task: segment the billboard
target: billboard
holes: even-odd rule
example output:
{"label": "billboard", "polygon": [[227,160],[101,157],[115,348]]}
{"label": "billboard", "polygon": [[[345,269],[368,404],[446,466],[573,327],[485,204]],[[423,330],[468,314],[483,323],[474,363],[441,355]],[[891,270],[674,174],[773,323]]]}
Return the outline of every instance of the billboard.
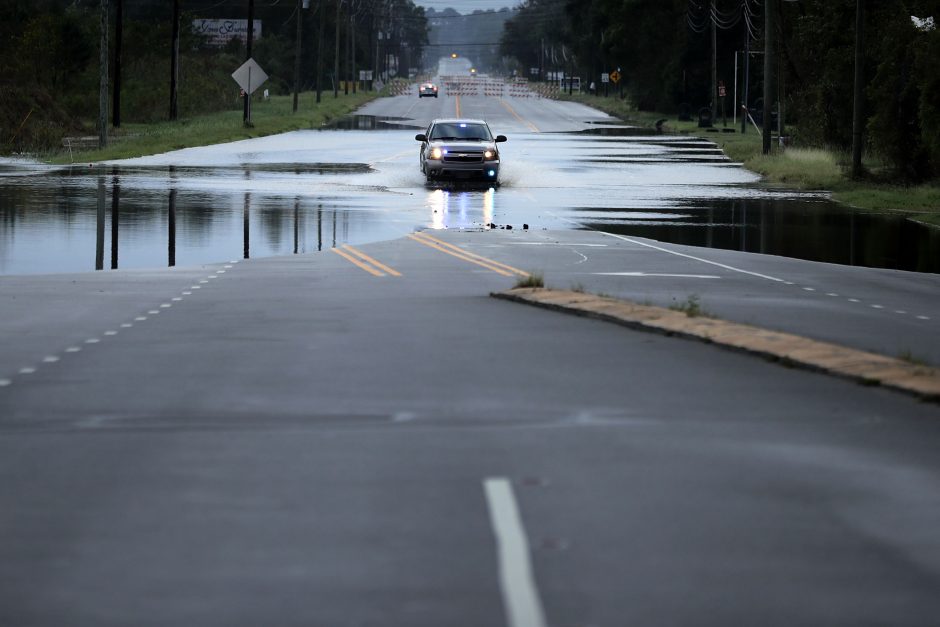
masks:
{"label": "billboard", "polygon": [[[208,45],[222,47],[235,38],[241,39],[243,43],[247,43],[248,27],[248,20],[244,19],[193,19],[193,29],[195,33],[204,37]],[[261,20],[253,20],[253,40],[261,39],[262,25]]]}

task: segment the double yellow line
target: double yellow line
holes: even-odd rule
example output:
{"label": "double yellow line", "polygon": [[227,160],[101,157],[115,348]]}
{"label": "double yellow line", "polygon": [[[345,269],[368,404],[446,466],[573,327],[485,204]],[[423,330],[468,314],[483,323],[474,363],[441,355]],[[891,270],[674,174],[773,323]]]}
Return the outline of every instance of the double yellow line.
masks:
{"label": "double yellow line", "polygon": [[504,276],[515,276],[528,277],[530,273],[467,251],[458,247],[433,237],[425,233],[415,233],[407,236],[413,240],[424,245],[457,258],[477,265]]}
{"label": "double yellow line", "polygon": [[504,108],[505,108],[517,119],[521,122],[529,127],[532,131],[536,133],[541,133],[537,126],[522,117],[504,100],[500,97],[500,102]]}
{"label": "double yellow line", "polygon": [[347,244],[340,248],[332,248],[331,251],[346,259],[361,269],[374,276],[382,276],[389,275],[397,277],[403,276],[399,272]]}

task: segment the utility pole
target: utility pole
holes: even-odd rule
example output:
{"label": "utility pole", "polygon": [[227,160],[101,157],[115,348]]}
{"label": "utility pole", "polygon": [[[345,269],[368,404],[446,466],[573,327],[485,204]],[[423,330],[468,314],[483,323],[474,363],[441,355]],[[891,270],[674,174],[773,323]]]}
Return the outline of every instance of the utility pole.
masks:
{"label": "utility pole", "polygon": [[351,46],[350,46],[352,27],[352,8],[350,5],[350,9],[346,18],[346,38],[344,47],[345,53],[344,90],[344,94],[348,95],[350,90],[351,66]]}
{"label": "utility pole", "polygon": [[[352,48],[352,68],[353,94],[356,94],[356,89],[359,85],[359,74],[356,70],[356,17],[355,15],[349,18],[349,26],[350,24],[349,34],[350,48]],[[356,9],[356,15],[359,15],[359,6]]]}
{"label": "utility pole", "polygon": [[745,134],[747,129],[747,125],[749,114],[749,82],[750,72],[749,68],[750,62],[750,34],[748,26],[745,24],[745,37],[744,56],[743,71],[744,75],[743,80],[742,123],[741,133]]}
{"label": "utility pole", "polygon": [[174,121],[178,119],[178,89],[179,67],[180,24],[180,7],[179,0],[173,0],[172,35],[171,52],[170,101],[169,120]]}
{"label": "utility pole", "polygon": [[711,45],[712,58],[711,59],[711,117],[712,121],[716,120],[717,114],[718,87],[717,80],[717,17],[715,0],[711,0],[710,5]]}
{"label": "utility pole", "polygon": [[122,71],[121,67],[122,61],[123,27],[123,10],[124,0],[117,0],[116,7],[116,28],[114,58],[114,75],[112,99],[112,125],[116,128],[121,127],[121,83]]}
{"label": "utility pole", "polygon": [[[246,50],[246,61],[252,58],[253,34],[254,10],[254,0],[248,0],[248,16]],[[243,109],[243,124],[247,126],[250,124],[250,117],[249,100],[251,96],[247,89],[245,91]]]}
{"label": "utility pole", "polygon": [[338,98],[339,83],[340,59],[341,10],[342,0],[336,0],[335,40],[334,65],[333,84],[334,98]]}
{"label": "utility pole", "polygon": [[856,22],[855,62],[854,85],[853,128],[852,159],[851,176],[856,179],[860,178],[863,173],[862,167],[863,131],[863,115],[864,45],[864,12],[865,4],[864,0],[857,0]]}
{"label": "utility pole", "polygon": [[774,75],[774,64],[775,54],[774,50],[775,36],[775,0],[764,0],[765,22],[764,86],[763,118],[762,139],[762,154],[770,154],[771,150],[772,116],[775,80]]}
{"label": "utility pole", "polygon": [[296,29],[295,52],[293,96],[292,110],[295,114],[298,109],[298,104],[301,67],[302,37],[302,30],[303,22],[302,18],[303,0],[297,0],[296,7],[297,24]]}
{"label": "utility pole", "polygon": [[316,70],[316,102],[318,105],[321,101],[322,89],[323,61],[324,18],[325,16],[325,8],[326,0],[319,0],[318,5],[318,32]]}
{"label": "utility pole", "polygon": [[108,95],[109,87],[108,64],[108,54],[109,4],[108,0],[100,0],[100,39],[99,62],[99,114],[98,119],[99,147],[104,149],[108,144]]}

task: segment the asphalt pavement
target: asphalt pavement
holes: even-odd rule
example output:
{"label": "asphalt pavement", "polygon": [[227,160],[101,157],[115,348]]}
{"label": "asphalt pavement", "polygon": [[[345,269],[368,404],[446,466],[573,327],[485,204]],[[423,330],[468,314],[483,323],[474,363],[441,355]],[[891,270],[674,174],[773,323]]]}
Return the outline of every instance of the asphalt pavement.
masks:
{"label": "asphalt pavement", "polygon": [[[454,228],[307,253],[165,269],[0,277],[0,626],[238,625],[602,627],[632,625],[932,625],[940,614],[940,407],[896,392],[801,370],[713,346],[493,299],[489,293],[513,287],[523,273],[538,272],[549,286],[583,289],[668,306],[698,296],[702,307],[716,315],[889,354],[937,355],[937,276],[843,267],[739,252],[697,249],[586,230],[524,229]],[[534,99],[512,105],[519,117],[545,127]],[[502,225],[515,222],[511,206],[504,208]]]}

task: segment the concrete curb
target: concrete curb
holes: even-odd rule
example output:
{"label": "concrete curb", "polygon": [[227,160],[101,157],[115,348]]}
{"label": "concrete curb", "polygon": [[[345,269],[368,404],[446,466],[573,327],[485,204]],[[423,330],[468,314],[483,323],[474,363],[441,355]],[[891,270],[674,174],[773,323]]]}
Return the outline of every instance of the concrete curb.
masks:
{"label": "concrete curb", "polygon": [[706,317],[690,317],[683,312],[578,292],[540,288],[517,288],[492,294],[493,297],[608,321],[632,328],[695,339],[754,354],[800,367],[855,380],[867,385],[877,385],[911,394],[935,402],[940,401],[940,370],[880,355],[794,335]]}

